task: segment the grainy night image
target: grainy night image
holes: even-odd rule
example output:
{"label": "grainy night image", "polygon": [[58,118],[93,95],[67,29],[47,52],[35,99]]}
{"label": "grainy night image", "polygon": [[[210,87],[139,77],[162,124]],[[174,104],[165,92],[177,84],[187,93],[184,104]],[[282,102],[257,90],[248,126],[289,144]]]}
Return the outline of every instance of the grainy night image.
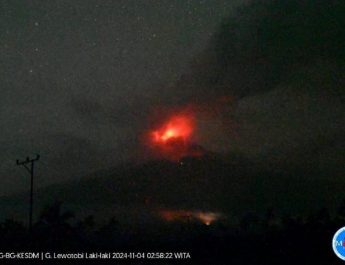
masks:
{"label": "grainy night image", "polygon": [[340,0],[64,0],[0,0],[0,225],[0,263],[32,258],[40,264],[71,262],[77,264],[104,261],[110,264],[173,264],[242,265],[299,264],[328,265],[343,264],[345,257],[345,240],[335,235],[345,224],[345,2]]}

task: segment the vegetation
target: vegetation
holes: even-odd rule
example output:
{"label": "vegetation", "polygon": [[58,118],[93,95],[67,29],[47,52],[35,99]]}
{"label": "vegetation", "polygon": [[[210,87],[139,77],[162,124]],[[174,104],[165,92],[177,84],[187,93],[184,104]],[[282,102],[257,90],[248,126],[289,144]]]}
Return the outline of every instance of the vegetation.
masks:
{"label": "vegetation", "polygon": [[80,221],[74,219],[74,214],[68,211],[62,211],[62,203],[56,203],[44,209],[39,219],[35,224],[31,233],[23,224],[10,220],[3,221],[0,225],[0,251],[21,251],[25,250],[38,251],[62,251],[66,252],[87,251],[91,252],[100,251],[143,251],[147,252],[158,251],[187,251],[191,253],[193,264],[290,264],[294,262],[298,264],[318,264],[323,265],[336,264],[343,262],[335,256],[331,247],[332,238],[335,231],[344,225],[344,216],[345,200],[340,206],[336,215],[332,217],[326,209],[321,209],[317,212],[307,217],[277,216],[271,208],[266,214],[261,217],[251,214],[245,215],[238,225],[227,225],[225,221],[216,222],[209,226],[190,220],[183,222],[162,222],[153,228],[144,226],[136,229],[129,229],[117,222],[115,218],[111,218],[108,223],[101,225],[96,224],[95,217],[89,216]]}

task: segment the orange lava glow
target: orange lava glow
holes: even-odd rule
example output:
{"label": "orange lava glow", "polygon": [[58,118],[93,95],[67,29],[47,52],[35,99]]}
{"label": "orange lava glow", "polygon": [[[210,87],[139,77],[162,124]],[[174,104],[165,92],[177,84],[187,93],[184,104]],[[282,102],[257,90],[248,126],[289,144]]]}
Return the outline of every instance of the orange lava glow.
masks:
{"label": "orange lava glow", "polygon": [[219,219],[222,215],[220,213],[212,212],[194,211],[182,210],[161,210],[159,213],[160,217],[164,220],[168,222],[179,221],[188,221],[197,220],[208,226]]}
{"label": "orange lava glow", "polygon": [[164,122],[154,129],[149,132],[149,145],[156,155],[160,156],[173,161],[177,161],[183,157],[189,155],[193,156],[196,151],[191,149],[192,137],[195,130],[195,119],[193,114],[189,113],[180,113],[171,116]]}
{"label": "orange lava glow", "polygon": [[164,124],[159,128],[158,129],[153,131],[152,135],[154,142],[162,144],[164,144],[170,140],[177,139],[183,139],[185,142],[192,133],[194,129],[194,120],[191,116],[177,115],[179,116],[174,116],[172,117]]}

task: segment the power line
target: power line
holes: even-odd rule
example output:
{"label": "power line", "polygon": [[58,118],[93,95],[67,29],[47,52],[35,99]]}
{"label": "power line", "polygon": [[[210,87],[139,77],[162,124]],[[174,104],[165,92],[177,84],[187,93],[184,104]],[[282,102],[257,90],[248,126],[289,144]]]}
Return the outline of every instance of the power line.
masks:
{"label": "power line", "polygon": [[31,185],[30,194],[30,201],[29,220],[29,229],[31,233],[32,227],[33,208],[33,186],[34,168],[34,163],[39,160],[40,156],[40,155],[37,154],[36,157],[37,158],[31,159],[28,157],[23,161],[16,160],[16,164],[19,166],[24,166],[26,169],[30,174],[31,178],[31,182],[30,187]]}

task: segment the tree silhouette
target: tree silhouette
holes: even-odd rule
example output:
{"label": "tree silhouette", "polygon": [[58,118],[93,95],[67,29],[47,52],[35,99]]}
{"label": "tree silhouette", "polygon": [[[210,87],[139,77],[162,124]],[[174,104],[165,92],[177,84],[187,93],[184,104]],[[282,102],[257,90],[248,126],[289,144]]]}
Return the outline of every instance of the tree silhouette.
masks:
{"label": "tree silhouette", "polygon": [[49,248],[62,248],[70,246],[74,244],[78,239],[76,235],[75,229],[70,222],[74,218],[74,214],[70,211],[64,211],[62,208],[62,202],[57,201],[50,205],[45,207],[42,211],[40,215],[39,221],[34,225],[34,237],[40,241],[32,242],[34,246],[42,246]]}

